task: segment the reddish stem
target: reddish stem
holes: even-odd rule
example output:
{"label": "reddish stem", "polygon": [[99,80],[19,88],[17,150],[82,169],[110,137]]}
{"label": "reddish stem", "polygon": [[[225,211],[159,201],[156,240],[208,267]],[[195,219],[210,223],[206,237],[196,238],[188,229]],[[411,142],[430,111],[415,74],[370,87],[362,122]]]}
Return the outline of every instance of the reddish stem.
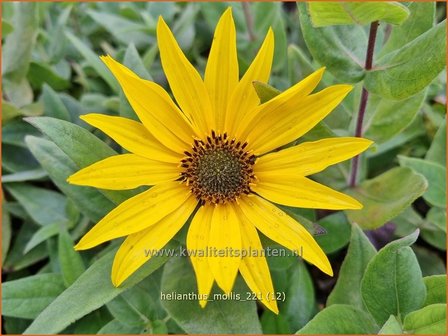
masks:
{"label": "reddish stem", "polygon": [[[375,43],[379,22],[377,21],[371,22],[366,56],[365,67],[367,71],[372,69],[374,49],[375,47]],[[363,87],[361,97],[358,113],[358,115],[355,133],[355,137],[362,137],[363,129],[363,123],[367,105],[369,94],[365,87]],[[349,183],[349,187],[355,187],[357,182],[357,178],[359,166],[360,155],[353,158],[352,163],[351,173]]]}
{"label": "reddish stem", "polygon": [[253,29],[254,25],[253,18],[250,10],[249,3],[245,2],[242,2],[242,6],[244,15],[245,17],[247,29],[249,37],[249,40],[252,42],[256,41],[256,36]]}

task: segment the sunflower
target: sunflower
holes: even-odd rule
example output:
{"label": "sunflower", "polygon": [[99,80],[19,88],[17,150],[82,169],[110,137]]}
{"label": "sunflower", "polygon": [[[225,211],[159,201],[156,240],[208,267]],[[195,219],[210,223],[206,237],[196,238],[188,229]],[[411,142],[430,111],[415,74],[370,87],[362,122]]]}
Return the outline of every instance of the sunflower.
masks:
{"label": "sunflower", "polygon": [[[268,297],[274,290],[266,259],[262,256],[242,252],[246,250],[259,251],[263,250],[258,231],[292,251],[301,251],[301,257],[331,276],[332,268],[325,254],[307,230],[273,203],[294,207],[332,209],[359,209],[363,206],[353,198],[318,183],[306,177],[360,153],[369,147],[371,141],[361,138],[343,137],[303,143],[276,151],[280,147],[293,142],[312,128],[335,108],[353,88],[349,85],[335,85],[313,94],[325,70],[318,70],[297,84],[262,105],[253,87],[253,81],[268,82],[274,47],[273,31],[269,30],[255,58],[240,80],[238,68],[235,27],[230,7],[222,15],[217,25],[203,79],[182,52],[167,24],[160,16],[157,26],[157,38],[162,66],[176,101],[158,84],[142,79],[108,55],[101,58],[116,78],[141,122],[99,114],[83,115],[82,119],[111,137],[129,153],[113,156],[82,169],[68,178],[68,183],[112,190],[133,189],[140,186],[153,186],[120,204],[95,225],[75,246],[75,250],[86,250],[115,238],[127,236],[117,252],[112,267],[112,282],[117,287],[152,256],[144,253],[145,249],[162,249],[192,216],[186,240],[187,251],[242,251],[238,253],[191,253],[190,257],[197,279],[199,297],[206,298],[215,282],[226,293],[230,293],[239,271],[253,293],[262,293],[261,302],[278,314],[277,303]],[[206,299],[198,301],[203,308],[207,303]]]}

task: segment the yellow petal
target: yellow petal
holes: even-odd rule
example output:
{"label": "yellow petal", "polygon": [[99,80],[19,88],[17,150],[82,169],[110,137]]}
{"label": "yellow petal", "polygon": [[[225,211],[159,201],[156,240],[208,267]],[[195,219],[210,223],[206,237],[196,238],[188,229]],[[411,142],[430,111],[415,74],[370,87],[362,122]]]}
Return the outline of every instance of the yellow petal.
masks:
{"label": "yellow petal", "polygon": [[155,137],[168,148],[178,153],[183,153],[185,149],[190,147],[193,137],[197,133],[185,116],[174,103],[166,91],[160,86],[153,82],[141,79],[127,68],[113,59],[109,56],[100,57],[117,79],[121,86],[129,102],[143,124],[149,131]]}
{"label": "yellow petal", "polygon": [[179,205],[177,209],[150,227],[139,232],[129,235],[122,244],[118,250],[115,257],[112,268],[112,283],[117,287],[153,256],[157,254],[173,237],[182,227],[196,207],[197,203],[196,197],[190,196],[183,204]]}
{"label": "yellow petal", "polygon": [[351,137],[342,137],[338,138],[330,138],[312,142],[306,142],[277,152],[264,155],[257,160],[254,166],[254,171],[257,177],[261,180],[268,176],[274,176],[288,180],[287,176],[296,175],[307,176],[321,171],[329,166],[351,158],[367,149],[373,142],[367,139]]}
{"label": "yellow petal", "polygon": [[231,251],[241,251],[241,238],[238,218],[231,204],[224,204],[215,206],[212,214],[211,225],[209,240],[209,246],[212,252],[208,259],[209,265],[215,279],[219,287],[226,293],[230,293],[233,287],[241,260],[241,255]]}
{"label": "yellow petal", "polygon": [[349,196],[332,189],[305,177],[291,175],[281,179],[276,176],[263,176],[263,180],[260,178],[256,185],[252,187],[252,190],[261,196],[275,203],[295,207],[323,209],[339,210],[344,209],[361,209],[362,205],[356,200]]}
{"label": "yellow petal", "polygon": [[270,114],[277,113],[276,111],[287,111],[289,114],[295,111],[291,110],[315,89],[319,83],[326,68],[323,67],[308,76],[304,79],[280,94],[267,102],[245,113],[239,125],[236,134],[239,138],[246,138],[250,134],[257,131],[254,126],[258,127],[258,122]]}
{"label": "yellow petal", "polygon": [[166,147],[155,138],[141,123],[125,118],[100,114],[89,114],[79,117],[89,124],[101,130],[125,149],[130,152],[155,160],[167,162],[179,163],[184,155],[175,152]]}
{"label": "yellow petal", "polygon": [[177,164],[162,162],[149,159],[133,154],[123,154],[106,158],[87,167],[70,176],[67,181],[72,184],[88,186],[105,189],[116,190],[134,189],[139,186],[146,185],[153,185],[165,182],[173,181],[179,178],[181,171]]}
{"label": "yellow petal", "polygon": [[161,62],[172,92],[182,110],[198,128],[202,132],[201,136],[209,134],[214,125],[213,111],[208,92],[201,77],[185,56],[176,41],[172,33],[162,17],[159,17],[157,28],[157,39],[160,52]]}
{"label": "yellow petal", "polygon": [[319,246],[310,233],[299,223],[274,205],[258,196],[255,195],[250,197],[243,197],[240,201],[240,208],[250,222],[266,236],[296,253],[304,259],[317,267],[325,273],[331,276],[333,275],[332,269],[328,259],[323,251]]}
{"label": "yellow petal", "polygon": [[[279,313],[271,277],[266,259],[263,254],[263,246],[262,246],[257,232],[254,226],[247,218],[243,212],[237,207],[237,213],[240,219],[241,224],[240,226],[242,245],[243,251],[247,251],[247,255],[242,257],[242,260],[240,266],[240,272],[252,292],[257,294],[260,298],[262,303],[269,309],[276,314]],[[254,251],[256,255],[253,254]]]}
{"label": "yellow petal", "polygon": [[253,119],[248,127],[247,137],[245,137],[256,155],[263,154],[295,140],[310,130],[320,121],[324,118],[338,105],[351,90],[353,86],[347,85],[334,85],[307,97],[301,95],[293,96],[286,100],[280,99],[274,99],[264,104],[260,108],[259,114]]}
{"label": "yellow petal", "polygon": [[123,202],[108,214],[89,231],[83,237],[75,247],[76,250],[83,250],[91,248],[110,240],[135,233],[147,228],[155,224],[163,218],[177,209],[191,194],[189,188],[178,182],[169,182],[157,185],[146,191]]}
{"label": "yellow petal", "polygon": [[226,131],[232,136],[234,135],[242,117],[247,113],[259,105],[260,101],[253,86],[253,81],[258,81],[267,83],[270,75],[274,50],[274,35],[272,29],[269,30],[261,47],[252,63],[233,92],[227,108],[225,127]]}
{"label": "yellow petal", "polygon": [[224,126],[225,115],[229,100],[239,80],[239,75],[237,54],[235,25],[233,20],[231,7],[229,7],[220,18],[216,28],[205,72],[204,81],[209,93],[215,115],[215,122],[216,130],[221,132],[225,131]]}
{"label": "yellow petal", "polygon": [[213,211],[213,206],[207,204],[200,207],[193,219],[188,230],[187,239],[186,238],[187,249],[190,253],[190,257],[196,276],[198,287],[198,293],[200,297],[199,303],[203,309],[206,306],[207,302],[206,298],[209,294],[213,285],[214,279],[207,260],[206,253],[208,246],[209,236]]}

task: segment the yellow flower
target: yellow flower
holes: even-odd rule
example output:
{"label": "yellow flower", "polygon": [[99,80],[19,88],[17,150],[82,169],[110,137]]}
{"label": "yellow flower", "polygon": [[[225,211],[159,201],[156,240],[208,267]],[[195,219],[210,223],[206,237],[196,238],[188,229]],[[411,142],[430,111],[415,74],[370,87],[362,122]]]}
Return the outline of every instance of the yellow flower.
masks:
{"label": "yellow flower", "polygon": [[[190,256],[196,275],[199,294],[203,297],[210,293],[214,280],[225,293],[231,292],[238,270],[252,291],[263,294],[261,300],[271,311],[278,312],[277,304],[265,295],[274,291],[266,259],[251,253],[244,255],[244,250],[262,251],[258,231],[287,248],[301,253],[303,258],[329,275],[333,275],[331,266],[325,254],[305,228],[270,202],[296,207],[330,209],[359,209],[363,206],[354,199],[307,178],[331,165],[355,156],[369,147],[371,141],[359,138],[331,138],[313,142],[307,142],[278,151],[274,150],[295,140],[311,129],[335,108],[352,89],[351,85],[335,85],[312,94],[321,79],[324,69],[319,70],[266,103],[260,103],[252,84],[254,80],[267,82],[270,74],[274,45],[273,31],[269,30],[257,55],[243,77],[239,79],[235,28],[230,7],[221,17],[217,26],[203,80],[186,58],[163,19],[158,18],[157,37],[162,65],[177,105],[162,87],[153,82],[142,79],[109,56],[101,57],[117,79],[142,123],[123,118],[96,114],[82,116],[83,120],[106,133],[130,153],[109,157],[77,172],[68,179],[69,183],[113,190],[131,189],[141,186],[153,186],[148,190],[123,202],[96,224],[76,245],[77,250],[88,249],[115,238],[128,236],[117,252],[112,269],[112,282],[117,287],[151,257],[143,251],[162,249],[194,213],[186,239],[187,251],[199,251]],[[225,251],[230,249],[240,253],[204,253],[204,251]],[[202,307],[206,306],[206,300],[199,300]]]}

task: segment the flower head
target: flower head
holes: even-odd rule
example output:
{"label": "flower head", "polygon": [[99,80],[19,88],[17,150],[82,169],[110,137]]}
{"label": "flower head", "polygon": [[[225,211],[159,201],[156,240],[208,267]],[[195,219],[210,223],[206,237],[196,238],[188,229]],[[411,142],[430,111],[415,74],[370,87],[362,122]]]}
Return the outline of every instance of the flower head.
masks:
{"label": "flower head", "polygon": [[[113,264],[112,281],[117,287],[150,258],[145,249],[161,249],[182,227],[193,213],[188,231],[186,244],[189,251],[221,250],[262,250],[258,231],[289,249],[302,252],[302,257],[329,275],[333,274],[327,257],[307,230],[273,203],[296,207],[330,209],[358,209],[363,206],[354,199],[305,177],[318,172],[331,165],[355,156],[369,147],[371,141],[359,138],[332,138],[302,143],[279,151],[275,150],[301,137],[335,108],[352,89],[350,85],[335,85],[313,94],[325,69],[319,70],[269,101],[261,105],[252,81],[268,82],[274,47],[273,33],[270,29],[253,62],[240,80],[238,67],[235,28],[230,8],[221,17],[217,26],[203,79],[182,52],[166,23],[160,18],[157,27],[157,37],[162,65],[176,102],[156,83],[142,79],[109,56],[101,57],[117,79],[141,123],[124,118],[95,114],[84,115],[81,119],[105,132],[130,153],[112,156],[79,171],[67,179],[70,183],[106,189],[132,189],[142,185],[152,187],[120,204],[92,228],[76,246],[77,251],[87,249],[115,238],[127,236],[117,253]],[[214,282],[225,292],[231,292],[238,271],[253,292],[273,293],[273,286],[265,257],[241,253],[209,255],[198,253],[190,256],[197,277],[198,291],[203,297],[210,292]],[[267,300],[265,296],[261,301],[274,312],[278,312],[276,302]],[[207,301],[203,300],[199,303],[204,307]]]}

